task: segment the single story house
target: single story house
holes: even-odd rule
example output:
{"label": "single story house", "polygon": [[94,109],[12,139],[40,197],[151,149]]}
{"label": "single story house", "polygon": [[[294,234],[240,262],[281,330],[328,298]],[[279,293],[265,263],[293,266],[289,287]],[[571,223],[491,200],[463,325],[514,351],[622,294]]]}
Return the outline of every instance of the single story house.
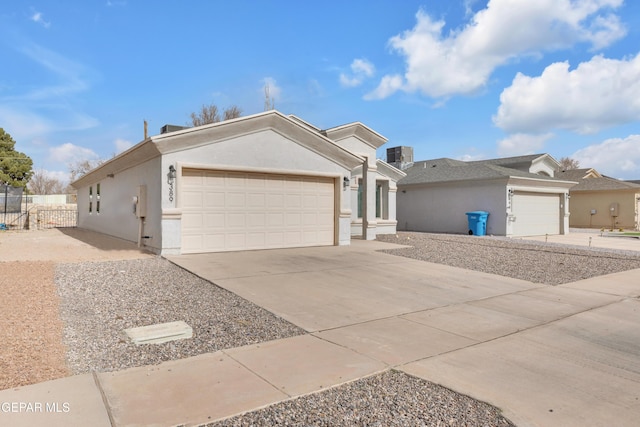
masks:
{"label": "single story house", "polygon": [[557,174],[563,178],[579,183],[570,189],[572,212],[570,219],[570,227],[582,228],[640,229],[640,184],[629,181],[623,181],[602,175],[594,169],[586,169],[564,170]]}
{"label": "single story house", "polygon": [[79,227],[135,242],[149,250],[162,254],[176,254],[328,245],[349,245],[352,233],[373,240],[378,233],[396,233],[396,182],[404,173],[375,158],[376,149],[386,142],[386,138],[359,122],[324,130],[319,129],[296,117],[272,111],[192,128],[164,126],[161,134],[149,137],[73,182],[78,192]]}
{"label": "single story house", "polygon": [[[553,234],[567,234],[569,230],[569,190],[576,182],[554,178],[554,173],[559,167],[558,162],[546,153],[534,155],[476,161],[463,161],[445,158],[410,163],[404,171],[408,175],[398,181],[397,213],[399,230],[450,233],[465,233],[469,231],[467,213],[473,211],[489,211],[486,233],[491,235],[518,236]],[[402,160],[407,162],[407,155]]]}

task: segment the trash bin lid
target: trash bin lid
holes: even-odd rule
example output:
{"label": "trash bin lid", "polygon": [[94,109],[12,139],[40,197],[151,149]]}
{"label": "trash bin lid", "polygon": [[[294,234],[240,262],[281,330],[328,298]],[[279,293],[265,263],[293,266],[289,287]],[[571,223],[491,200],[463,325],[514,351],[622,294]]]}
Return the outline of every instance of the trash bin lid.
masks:
{"label": "trash bin lid", "polygon": [[474,211],[470,212],[467,212],[466,215],[484,215],[488,216],[489,214],[489,212],[485,211]]}

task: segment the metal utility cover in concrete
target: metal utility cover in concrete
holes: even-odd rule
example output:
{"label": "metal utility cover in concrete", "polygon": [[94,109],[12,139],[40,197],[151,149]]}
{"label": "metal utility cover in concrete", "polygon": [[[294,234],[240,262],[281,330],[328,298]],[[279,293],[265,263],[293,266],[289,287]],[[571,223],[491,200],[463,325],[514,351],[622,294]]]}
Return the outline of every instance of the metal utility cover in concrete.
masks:
{"label": "metal utility cover in concrete", "polygon": [[192,329],[189,325],[182,321],[176,321],[167,323],[146,326],[126,329],[125,332],[130,339],[137,345],[146,344],[158,344],[174,340],[183,339],[192,337],[193,333]]}

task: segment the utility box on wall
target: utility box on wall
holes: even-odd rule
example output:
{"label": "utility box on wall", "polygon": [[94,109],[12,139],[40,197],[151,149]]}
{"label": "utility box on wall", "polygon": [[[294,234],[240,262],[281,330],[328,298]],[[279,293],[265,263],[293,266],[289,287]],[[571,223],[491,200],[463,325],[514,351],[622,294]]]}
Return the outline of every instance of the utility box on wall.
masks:
{"label": "utility box on wall", "polygon": [[138,195],[134,198],[135,202],[134,209],[137,218],[147,217],[146,207],[147,209],[146,185],[139,185],[138,188]]}
{"label": "utility box on wall", "polygon": [[610,215],[610,216],[615,217],[619,216],[619,203],[615,202],[613,204],[612,202],[609,209]]}

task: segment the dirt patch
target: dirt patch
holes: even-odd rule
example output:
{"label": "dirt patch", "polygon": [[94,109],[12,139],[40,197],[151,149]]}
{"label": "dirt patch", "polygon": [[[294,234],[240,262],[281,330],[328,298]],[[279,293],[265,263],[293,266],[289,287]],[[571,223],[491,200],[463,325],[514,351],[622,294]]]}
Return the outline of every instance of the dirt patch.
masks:
{"label": "dirt patch", "polygon": [[33,231],[0,231],[0,390],[54,379],[70,375],[66,362],[62,322],[60,317],[59,298],[55,281],[55,270],[58,263],[151,258],[155,256],[140,249],[133,243],[101,234],[79,229],[53,229]]}
{"label": "dirt patch", "polygon": [[65,360],[65,348],[63,344],[63,326],[59,316],[59,301],[54,280],[55,266],[53,262],[0,262],[0,325],[0,390],[60,378],[69,375]]}
{"label": "dirt patch", "polygon": [[67,229],[54,229],[31,231],[8,231],[0,232],[0,261],[42,261],[65,262],[102,261],[146,258],[155,256],[139,248],[134,243],[91,231],[73,228]]}

